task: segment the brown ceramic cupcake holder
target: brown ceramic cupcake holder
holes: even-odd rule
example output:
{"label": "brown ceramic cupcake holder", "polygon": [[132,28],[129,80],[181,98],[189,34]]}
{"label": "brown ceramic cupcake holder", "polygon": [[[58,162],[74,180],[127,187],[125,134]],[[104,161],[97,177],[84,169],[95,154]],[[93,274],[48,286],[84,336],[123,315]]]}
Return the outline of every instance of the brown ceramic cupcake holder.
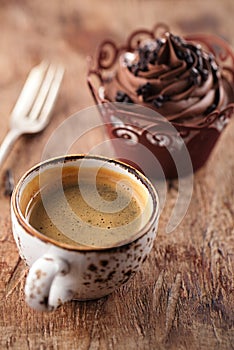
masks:
{"label": "brown ceramic cupcake holder", "polygon": [[[90,61],[90,66],[87,79],[90,90],[97,105],[107,129],[110,139],[119,139],[118,146],[115,150],[117,157],[125,160],[129,163],[133,164],[147,173],[157,177],[157,169],[151,169],[152,165],[150,159],[148,163],[145,159],[142,164],[143,154],[139,153],[135,146],[139,143],[151,151],[160,163],[166,178],[173,178],[177,176],[176,166],[171,155],[171,150],[176,148],[179,151],[178,143],[181,138],[184,140],[191,158],[194,171],[202,167],[207,160],[220,135],[232,116],[234,108],[234,103],[230,103],[221,110],[216,109],[209,114],[201,118],[201,122],[195,125],[185,123],[171,122],[174,132],[167,128],[165,123],[158,117],[155,111],[155,118],[153,111],[142,114],[141,109],[135,108],[130,104],[114,103],[106,99],[102,90],[103,83],[110,78],[119,57],[123,52],[132,52],[136,50],[143,38],[156,38],[165,32],[169,32],[169,28],[163,24],[159,24],[154,27],[152,31],[145,29],[137,30],[130,35],[124,45],[118,47],[112,40],[105,40],[99,46],[96,59]],[[234,84],[234,56],[233,52],[227,43],[219,37],[209,34],[193,34],[182,37],[186,40],[201,45],[204,50],[213,54],[218,64],[222,69],[222,73],[231,85]]]}

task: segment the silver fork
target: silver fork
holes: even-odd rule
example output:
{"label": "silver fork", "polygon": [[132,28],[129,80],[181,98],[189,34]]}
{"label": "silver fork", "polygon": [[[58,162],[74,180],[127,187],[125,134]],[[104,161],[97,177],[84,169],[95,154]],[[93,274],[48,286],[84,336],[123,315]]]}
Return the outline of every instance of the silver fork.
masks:
{"label": "silver fork", "polygon": [[62,81],[64,70],[62,66],[56,66],[43,61],[41,64],[33,68],[29,74],[24,86],[11,114],[9,131],[0,147],[0,168],[13,144],[21,134],[38,133],[46,127],[50,120],[51,112],[53,107]]}

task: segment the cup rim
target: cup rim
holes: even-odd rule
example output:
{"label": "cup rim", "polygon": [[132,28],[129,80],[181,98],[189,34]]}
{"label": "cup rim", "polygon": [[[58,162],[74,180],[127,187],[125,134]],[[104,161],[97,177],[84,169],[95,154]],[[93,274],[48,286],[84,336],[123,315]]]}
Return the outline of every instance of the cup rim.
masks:
{"label": "cup rim", "polygon": [[[11,207],[19,224],[21,225],[28,234],[39,239],[44,242],[52,244],[60,248],[71,251],[99,251],[116,249],[133,243],[143,236],[150,230],[154,223],[159,217],[159,199],[158,194],[155,188],[148,178],[147,178],[139,171],[133,167],[119,160],[98,155],[76,154],[69,154],[71,155],[58,156],[44,161],[37,164],[24,173],[18,182],[12,194],[11,201]],[[19,201],[19,192],[22,186],[29,175],[37,171],[42,167],[46,167],[49,165],[53,164],[70,162],[74,160],[83,159],[83,158],[94,159],[116,164],[134,175],[141,182],[144,187],[146,187],[153,201],[153,210],[147,223],[133,236],[131,240],[127,239],[124,240],[115,245],[103,247],[81,246],[83,245],[77,246],[61,242],[44,235],[38,231],[32,226],[30,225],[20,210]]]}

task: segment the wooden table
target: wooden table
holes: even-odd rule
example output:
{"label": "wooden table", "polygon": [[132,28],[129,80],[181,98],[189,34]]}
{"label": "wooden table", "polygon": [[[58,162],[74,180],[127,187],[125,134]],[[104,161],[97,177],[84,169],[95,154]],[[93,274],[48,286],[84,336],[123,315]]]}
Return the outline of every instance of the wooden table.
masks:
{"label": "wooden table", "polygon": [[176,199],[177,189],[175,181],[168,191],[167,205],[161,216],[158,234],[154,247],[142,270],[126,285],[111,295],[98,301],[68,303],[52,313],[39,313],[30,309],[25,303],[23,291],[27,270],[19,257],[11,232],[10,211],[10,199],[4,195],[4,183],[3,176],[6,169],[12,169],[16,182],[30,166],[40,161],[42,151],[50,135],[69,115],[94,104],[85,82],[86,56],[94,51],[101,38],[111,37],[121,41],[134,27],[145,26],[151,28],[154,23],[162,20],[167,23],[177,32],[210,31],[222,36],[234,45],[233,0],[198,1],[130,1],[118,0],[111,2],[106,0],[79,2],[73,0],[57,1],[1,0],[0,7],[1,38],[0,44],[0,141],[7,132],[10,112],[16,100],[27,74],[33,65],[45,58],[63,63],[66,69],[63,85],[54,111],[52,121],[44,132],[36,136],[25,136],[18,141],[0,173],[0,305],[1,349],[192,349],[234,349],[234,286],[233,282],[234,268],[234,120],[227,128],[207,165],[195,175],[193,196],[188,212],[180,226],[170,236],[163,232]]}

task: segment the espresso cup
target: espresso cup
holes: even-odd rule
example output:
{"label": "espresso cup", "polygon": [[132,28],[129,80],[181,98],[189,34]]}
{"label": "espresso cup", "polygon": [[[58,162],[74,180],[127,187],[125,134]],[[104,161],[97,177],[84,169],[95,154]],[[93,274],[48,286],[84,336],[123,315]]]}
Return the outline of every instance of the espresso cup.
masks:
{"label": "espresso cup", "polygon": [[[29,306],[37,310],[46,311],[52,310],[64,303],[74,299],[82,301],[100,298],[109,294],[126,282],[140,269],[151,249],[156,235],[159,215],[159,205],[157,193],[150,181],[134,168],[119,161],[98,156],[70,155],[70,156],[55,158],[36,165],[21,178],[13,193],[11,203],[11,212],[13,233],[20,255],[30,268],[26,281],[25,290],[26,301]],[[29,222],[27,215],[27,208],[34,202],[36,194],[46,187],[47,183],[53,182],[60,177],[69,177],[69,173],[81,167],[84,175],[92,168],[103,168],[114,172],[121,181],[122,178],[127,179],[133,188],[133,192],[139,196],[144,204],[139,230],[130,231],[128,237],[122,240],[118,240],[113,244],[103,244],[99,246],[94,246],[82,243],[70,244],[49,237],[35,229]]]}

